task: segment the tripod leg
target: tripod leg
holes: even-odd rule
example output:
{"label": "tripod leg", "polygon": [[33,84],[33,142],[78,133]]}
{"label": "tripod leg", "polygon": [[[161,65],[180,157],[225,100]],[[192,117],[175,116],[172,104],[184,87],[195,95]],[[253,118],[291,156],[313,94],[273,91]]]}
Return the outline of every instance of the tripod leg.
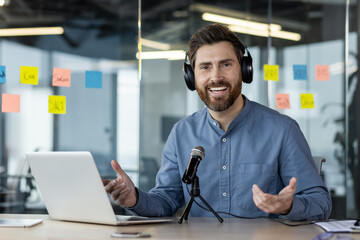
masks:
{"label": "tripod leg", "polygon": [[219,222],[223,222],[223,220],[211,207],[205,200],[201,195],[198,196],[200,199],[206,206],[216,217],[219,221]]}
{"label": "tripod leg", "polygon": [[178,219],[178,223],[182,223],[183,219],[187,220],[188,219],[188,215],[190,211],[192,204],[194,200],[194,196],[191,196],[191,197],[184,210],[179,220]]}
{"label": "tripod leg", "polygon": [[188,220],[188,216],[192,205],[194,200],[194,197],[192,197],[192,201],[189,202],[189,207],[188,207],[185,215],[184,216],[184,220]]}

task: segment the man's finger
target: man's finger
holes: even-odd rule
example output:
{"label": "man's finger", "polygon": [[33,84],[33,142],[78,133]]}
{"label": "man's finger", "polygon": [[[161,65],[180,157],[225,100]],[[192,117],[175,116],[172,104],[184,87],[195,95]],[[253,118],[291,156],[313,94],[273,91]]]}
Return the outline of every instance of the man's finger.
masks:
{"label": "man's finger", "polygon": [[292,177],[288,186],[289,187],[289,191],[294,192],[296,191],[296,181],[297,181],[295,177]]}
{"label": "man's finger", "polygon": [[255,195],[260,199],[258,200],[263,201],[267,200],[265,198],[265,194],[260,188],[258,185],[254,184],[252,189],[253,191],[253,195]]}
{"label": "man's finger", "polygon": [[103,185],[106,186],[110,181],[111,180],[102,179]]}
{"label": "man's finger", "polygon": [[114,170],[118,175],[118,176],[122,176],[124,173],[124,172],[116,160],[112,160],[111,163],[112,167]]}
{"label": "man's finger", "polygon": [[262,201],[261,200],[258,195],[255,191],[253,187],[252,192],[253,190],[253,200],[256,206],[259,206]]}
{"label": "man's finger", "polygon": [[275,195],[270,194],[266,193],[263,192],[258,185],[254,184],[253,187],[253,196],[257,197],[259,203],[264,204],[269,204],[271,205],[275,201],[277,196]]}
{"label": "man's finger", "polygon": [[257,193],[261,194],[262,193],[263,195],[263,192],[257,184],[254,184],[253,186],[253,190]]}
{"label": "man's finger", "polygon": [[253,200],[256,206],[261,210],[267,213],[269,213],[271,205],[269,206],[270,205],[266,202],[268,201],[267,197],[265,197],[265,193],[263,193],[261,189],[256,185],[254,185],[252,190],[253,192]]}
{"label": "man's finger", "polygon": [[115,184],[114,181],[109,181],[111,182],[107,182],[109,183],[105,185],[105,189],[109,194],[111,192],[114,187]]}

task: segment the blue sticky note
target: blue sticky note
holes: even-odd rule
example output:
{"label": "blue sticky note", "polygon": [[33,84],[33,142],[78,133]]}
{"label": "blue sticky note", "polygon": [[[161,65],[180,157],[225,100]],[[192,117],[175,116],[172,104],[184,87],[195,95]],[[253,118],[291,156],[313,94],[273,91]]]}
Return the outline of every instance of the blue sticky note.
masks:
{"label": "blue sticky note", "polygon": [[102,73],[99,71],[85,71],[85,88],[102,88]]}
{"label": "blue sticky note", "polygon": [[0,66],[0,83],[5,83],[6,81],[6,70],[5,66]]}
{"label": "blue sticky note", "polygon": [[305,65],[293,65],[293,74],[294,80],[308,80],[307,71],[307,66]]}

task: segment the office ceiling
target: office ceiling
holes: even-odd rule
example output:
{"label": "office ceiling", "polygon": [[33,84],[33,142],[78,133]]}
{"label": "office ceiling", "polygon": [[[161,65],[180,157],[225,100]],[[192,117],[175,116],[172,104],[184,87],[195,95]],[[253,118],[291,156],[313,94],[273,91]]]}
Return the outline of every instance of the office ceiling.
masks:
{"label": "office ceiling", "polygon": [[97,29],[100,36],[116,32],[119,28],[126,27],[133,28],[133,21],[136,20],[138,11],[137,7],[138,5],[137,1],[131,0],[7,0],[8,4],[4,7],[0,9],[0,23],[2,28],[19,27],[25,27],[61,25],[67,27],[71,27],[83,29]]}
{"label": "office ceiling", "polygon": [[[75,48],[79,45],[66,35],[66,28],[96,31],[96,38],[104,38],[122,34],[132,35],[129,39],[133,40],[138,34],[137,22],[138,16],[138,0],[6,0],[7,4],[5,7],[0,7],[0,28],[47,26],[64,26],[65,32],[64,39]],[[141,0],[142,37],[149,39],[178,45],[185,44],[192,32],[200,26],[208,23],[201,21],[201,13],[210,10],[215,13],[238,17],[244,16],[249,19],[267,23],[268,9],[268,0],[258,0],[254,1],[248,0],[186,0]],[[315,42],[330,39],[343,38],[345,12],[344,1],[340,0],[272,0],[272,13],[273,22],[282,25],[285,30],[302,33],[302,43]],[[10,39],[31,45],[36,43],[37,37],[16,37]],[[252,45],[266,45],[266,39],[261,37],[247,37],[247,41]],[[273,44],[286,45],[295,43],[290,41],[274,39]],[[355,1],[350,1],[353,6]]]}

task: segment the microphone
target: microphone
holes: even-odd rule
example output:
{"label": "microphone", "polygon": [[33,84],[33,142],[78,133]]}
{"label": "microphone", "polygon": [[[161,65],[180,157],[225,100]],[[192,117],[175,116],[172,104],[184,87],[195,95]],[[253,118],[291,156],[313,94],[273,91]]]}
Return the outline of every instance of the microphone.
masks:
{"label": "microphone", "polygon": [[191,153],[191,157],[187,168],[185,172],[184,173],[182,180],[184,183],[188,184],[192,183],[194,178],[196,174],[197,168],[200,162],[205,155],[205,151],[203,147],[201,146],[196,146],[192,149]]}

